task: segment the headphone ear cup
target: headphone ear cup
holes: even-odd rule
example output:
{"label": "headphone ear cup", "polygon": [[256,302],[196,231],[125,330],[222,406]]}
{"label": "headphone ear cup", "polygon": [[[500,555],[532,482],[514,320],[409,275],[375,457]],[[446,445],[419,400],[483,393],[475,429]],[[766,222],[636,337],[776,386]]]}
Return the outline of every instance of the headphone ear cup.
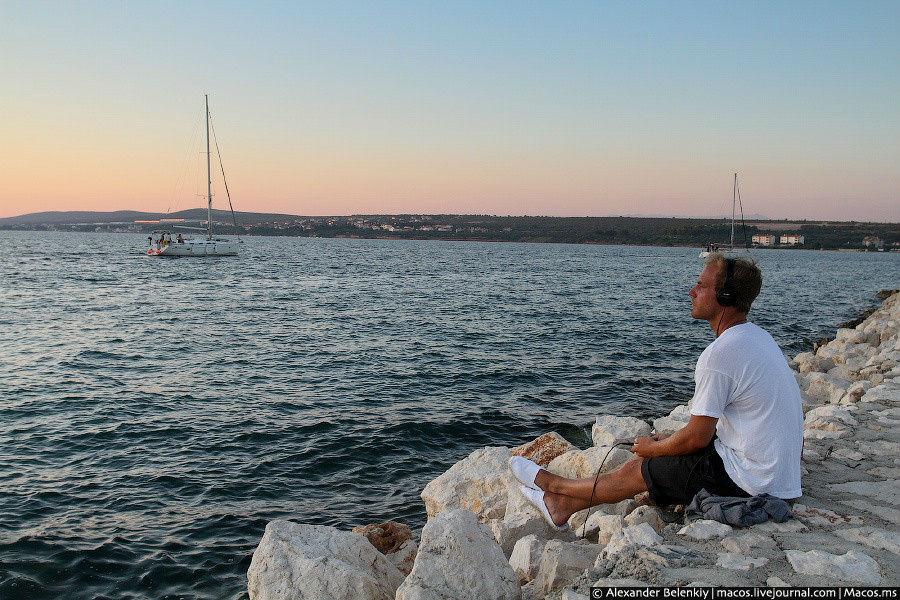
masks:
{"label": "headphone ear cup", "polygon": [[719,305],[725,307],[736,305],[737,295],[733,285],[733,274],[736,261],[731,257],[726,260],[726,277],[722,287],[716,291],[716,298]]}
{"label": "headphone ear cup", "polygon": [[720,306],[724,307],[733,306],[736,302],[736,295],[732,289],[727,289],[723,287],[723,288],[717,291],[716,296],[717,301]]}

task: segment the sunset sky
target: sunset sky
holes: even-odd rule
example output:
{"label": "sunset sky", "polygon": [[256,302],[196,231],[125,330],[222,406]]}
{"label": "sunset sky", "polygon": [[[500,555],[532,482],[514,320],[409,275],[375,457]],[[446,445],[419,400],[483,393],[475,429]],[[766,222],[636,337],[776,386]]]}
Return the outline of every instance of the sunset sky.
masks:
{"label": "sunset sky", "polygon": [[745,213],[780,218],[900,221],[900,2],[387,2],[52,2],[5,0],[0,8],[0,217],[50,210],[179,210],[203,205],[199,168],[203,97],[207,93],[236,210],[312,215],[366,213],[482,213],[502,215],[634,215],[720,216],[730,212],[732,173],[740,172]]}

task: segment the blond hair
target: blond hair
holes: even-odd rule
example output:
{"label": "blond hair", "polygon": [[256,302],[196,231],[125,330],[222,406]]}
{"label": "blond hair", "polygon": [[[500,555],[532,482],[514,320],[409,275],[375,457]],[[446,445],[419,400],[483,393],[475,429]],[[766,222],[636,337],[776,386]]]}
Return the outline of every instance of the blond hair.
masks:
{"label": "blond hair", "polygon": [[[734,262],[734,268],[732,278],[732,284],[736,297],[735,307],[738,312],[749,313],[752,303],[759,294],[762,283],[762,274],[755,261],[748,258],[736,258]],[[707,256],[705,265],[715,264],[719,268],[716,277],[716,290],[723,288],[726,277],[726,256],[720,252],[714,252]]]}

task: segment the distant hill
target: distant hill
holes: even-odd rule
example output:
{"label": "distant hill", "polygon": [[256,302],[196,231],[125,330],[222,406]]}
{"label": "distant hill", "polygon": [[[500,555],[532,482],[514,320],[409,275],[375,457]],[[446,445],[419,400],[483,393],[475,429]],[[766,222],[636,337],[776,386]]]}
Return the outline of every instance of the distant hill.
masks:
{"label": "distant hill", "polygon": [[[132,222],[138,220],[156,220],[162,218],[184,219],[188,221],[206,221],[208,211],[204,208],[195,208],[172,213],[156,213],[125,210],[109,212],[83,211],[54,211],[33,213],[0,219],[0,225],[35,225],[39,224],[60,225],[87,223],[96,224]],[[296,219],[296,215],[273,213],[236,212],[235,215],[239,224],[251,224]],[[231,222],[232,216],[230,211],[218,210],[212,210],[212,217],[213,221]]]}

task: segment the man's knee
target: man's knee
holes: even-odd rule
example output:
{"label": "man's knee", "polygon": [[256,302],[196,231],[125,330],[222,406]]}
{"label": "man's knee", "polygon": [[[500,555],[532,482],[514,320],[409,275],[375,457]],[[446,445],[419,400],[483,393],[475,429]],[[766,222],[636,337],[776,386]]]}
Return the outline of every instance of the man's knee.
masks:
{"label": "man's knee", "polygon": [[641,466],[645,458],[637,455],[633,455],[625,462],[614,471],[619,477],[627,478],[642,477],[641,472]]}

